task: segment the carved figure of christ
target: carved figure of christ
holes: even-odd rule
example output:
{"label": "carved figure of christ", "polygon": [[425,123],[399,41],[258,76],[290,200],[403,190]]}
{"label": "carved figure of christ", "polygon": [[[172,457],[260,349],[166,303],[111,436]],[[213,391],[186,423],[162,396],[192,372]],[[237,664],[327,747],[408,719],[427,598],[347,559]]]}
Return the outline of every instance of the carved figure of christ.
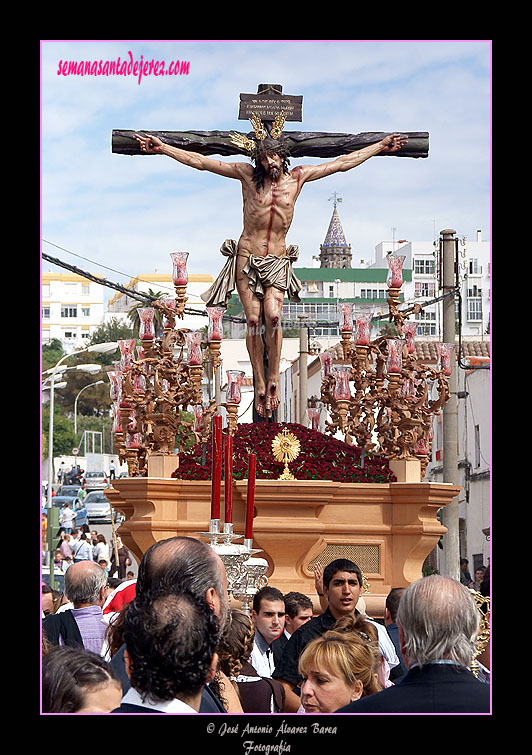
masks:
{"label": "carved figure of christ", "polygon": [[[255,404],[257,412],[261,417],[270,418],[280,404],[279,369],[282,342],[281,313],[285,291],[273,285],[264,288],[263,298],[259,298],[249,287],[249,279],[244,270],[251,255],[262,257],[269,255],[280,258],[286,257],[286,236],[291,225],[296,201],[305,183],[354,168],[373,156],[383,152],[396,152],[407,143],[407,137],[396,133],[388,135],[378,142],[318,165],[298,166],[291,170],[283,169],[283,158],[274,151],[264,150],[259,159],[265,173],[263,184],[258,187],[253,179],[255,170],[248,162],[223,162],[198,153],[171,146],[151,134],[134,134],[142,152],[164,154],[187,166],[237,180],[241,182],[243,203],[243,228],[238,243],[236,270],[236,286],[245,314],[247,326],[246,343],[253,371],[255,390]],[[264,342],[267,351],[268,375],[264,371]],[[264,320],[265,336],[263,343],[261,331]]]}

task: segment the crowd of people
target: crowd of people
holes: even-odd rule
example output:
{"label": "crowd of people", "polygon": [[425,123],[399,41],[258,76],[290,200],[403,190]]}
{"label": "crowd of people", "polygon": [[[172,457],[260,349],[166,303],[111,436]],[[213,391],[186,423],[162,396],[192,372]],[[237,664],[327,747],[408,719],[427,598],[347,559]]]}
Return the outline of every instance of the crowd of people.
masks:
{"label": "crowd of people", "polygon": [[[359,567],[348,559],[337,559],[316,571],[316,590],[320,598],[321,612],[316,613],[309,596],[294,591],[284,594],[272,584],[255,593],[251,613],[229,606],[227,577],[223,563],[212,547],[195,538],[175,537],[158,542],[147,550],[139,564],[137,578],[111,578],[94,549],[92,559],[74,560],[65,573],[64,596],[55,596],[43,585],[43,614],[42,713],[214,713],[218,714],[267,713],[326,714],[380,712],[415,713],[488,713],[490,709],[489,672],[478,678],[472,671],[480,615],[471,590],[459,582],[437,574],[422,578],[407,587],[390,590],[383,620],[368,617],[361,594],[363,579]],[[93,549],[105,543],[96,537]],[[489,595],[485,578],[482,594]]]}

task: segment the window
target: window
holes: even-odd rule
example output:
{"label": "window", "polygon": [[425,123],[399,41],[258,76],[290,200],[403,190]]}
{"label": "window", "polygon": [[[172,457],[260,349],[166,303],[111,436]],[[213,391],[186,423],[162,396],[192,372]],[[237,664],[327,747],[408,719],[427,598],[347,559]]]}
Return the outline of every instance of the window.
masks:
{"label": "window", "polygon": [[42,297],[45,298],[49,298],[50,296],[50,285],[48,284],[43,284],[42,287]]}
{"label": "window", "polygon": [[427,282],[415,282],[415,297],[433,297],[435,294],[435,284]]}
{"label": "window", "polygon": [[43,306],[42,309],[42,319],[50,319],[50,306]]}
{"label": "window", "polygon": [[89,317],[90,315],[90,307],[88,306],[86,306],[81,308],[81,312],[83,317]]}
{"label": "window", "polygon": [[418,275],[433,275],[435,271],[435,263],[434,259],[430,259],[416,258],[414,261],[414,273]]}
{"label": "window", "polygon": [[468,298],[467,303],[467,319],[471,321],[482,321],[482,302],[481,298]]}
{"label": "window", "polygon": [[89,295],[90,291],[90,284],[82,284],[82,294],[85,295]]}
{"label": "window", "polygon": [[469,262],[469,274],[472,275],[481,275],[482,273],[482,267],[479,263],[479,259],[470,259]]}
{"label": "window", "polygon": [[480,447],[480,426],[475,424],[475,467],[480,467],[480,458],[481,454]]}
{"label": "window", "polygon": [[77,317],[77,305],[68,305],[64,304],[66,305],[61,305],[61,318],[73,317]]}
{"label": "window", "polygon": [[335,294],[334,290],[334,286],[329,285],[329,297],[333,298]]}

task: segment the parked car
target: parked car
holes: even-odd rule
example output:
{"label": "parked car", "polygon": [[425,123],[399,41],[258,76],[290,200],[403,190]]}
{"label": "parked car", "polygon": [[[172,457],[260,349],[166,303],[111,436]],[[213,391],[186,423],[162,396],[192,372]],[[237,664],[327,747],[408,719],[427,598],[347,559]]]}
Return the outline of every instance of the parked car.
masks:
{"label": "parked car", "polygon": [[65,496],[73,498],[77,498],[80,489],[80,485],[62,485],[58,490],[56,495],[64,497]]}
{"label": "parked car", "polygon": [[[111,524],[111,506],[109,501],[103,491],[93,491],[88,493],[84,503],[87,510],[87,515],[89,523]],[[114,511],[114,519],[115,523],[123,521],[123,516]]]}
{"label": "parked car", "polygon": [[108,480],[107,476],[104,472],[100,471],[91,471],[85,473],[83,478],[86,484],[86,490],[89,491],[96,490],[100,490],[104,489],[108,487]]}
{"label": "parked car", "polygon": [[[87,510],[84,503],[75,497],[58,495],[53,497],[51,502],[53,507],[62,509],[67,501],[74,512],[75,510],[76,516],[74,526],[78,528],[88,523]],[[46,505],[44,505],[42,509],[42,513],[47,513]]]}

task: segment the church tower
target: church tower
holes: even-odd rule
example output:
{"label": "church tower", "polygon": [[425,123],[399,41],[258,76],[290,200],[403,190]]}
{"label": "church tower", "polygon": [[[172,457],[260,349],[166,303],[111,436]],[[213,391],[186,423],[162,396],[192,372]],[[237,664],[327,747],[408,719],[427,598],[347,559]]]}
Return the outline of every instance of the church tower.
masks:
{"label": "church tower", "polygon": [[334,202],[333,213],[324,242],[320,246],[320,254],[319,256],[321,268],[351,268],[351,263],[352,257],[351,250],[351,246],[347,243],[337,210],[337,203],[342,201],[335,192],[331,198]]}

